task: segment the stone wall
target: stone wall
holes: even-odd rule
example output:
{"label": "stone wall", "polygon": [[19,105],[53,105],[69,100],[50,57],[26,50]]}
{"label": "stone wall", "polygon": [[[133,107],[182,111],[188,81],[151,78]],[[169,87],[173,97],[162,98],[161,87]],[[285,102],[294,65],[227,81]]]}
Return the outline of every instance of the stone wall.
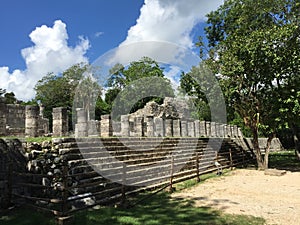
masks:
{"label": "stone wall", "polygon": [[[242,150],[236,142],[226,138],[222,143],[218,138],[210,140],[206,138],[142,138],[132,137],[130,138],[84,138],[80,139],[68,138],[54,138],[50,141],[46,141],[42,143],[22,143],[17,140],[12,140],[11,143],[6,143],[0,138],[0,160],[5,159],[0,165],[0,174],[6,174],[0,177],[0,208],[10,205],[6,196],[12,193],[12,202],[15,203],[20,200],[25,201],[33,206],[50,210],[56,210],[64,209],[63,214],[78,208],[84,208],[90,204],[103,204],[118,200],[121,196],[133,191],[138,187],[142,186],[151,188],[160,187],[170,181],[170,175],[173,183],[197,177],[201,174],[218,170],[213,164],[215,157],[225,167],[243,165],[248,160],[252,160],[249,150]],[[15,167],[9,172],[6,155],[11,159]],[[216,143],[220,145],[220,150],[216,156],[214,147]],[[231,149],[232,157],[229,157],[229,149]],[[95,168],[90,167],[94,163]],[[127,186],[127,180],[131,185]]]}
{"label": "stone wall", "polygon": [[40,108],[36,106],[25,106],[18,104],[4,104],[4,102],[0,102],[0,136],[16,136],[20,137],[29,136],[41,136],[49,132],[49,121],[43,117],[42,112],[40,112]]}

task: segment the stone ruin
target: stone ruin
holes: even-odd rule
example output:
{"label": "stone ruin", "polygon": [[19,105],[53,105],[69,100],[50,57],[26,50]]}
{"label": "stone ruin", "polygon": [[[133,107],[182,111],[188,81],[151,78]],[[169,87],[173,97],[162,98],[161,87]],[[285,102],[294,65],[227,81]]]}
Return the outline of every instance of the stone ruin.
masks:
{"label": "stone ruin", "polygon": [[[192,119],[189,112],[187,102],[183,99],[178,99],[166,97],[161,105],[153,101],[147,103],[145,107],[131,114],[121,115],[119,121],[112,120],[111,115],[102,115],[100,120],[88,120],[87,114],[85,110],[81,108],[77,108],[75,118],[76,120],[74,132],[75,137],[145,137],[243,137],[241,130],[236,126],[218,123],[211,121],[201,121]],[[0,98],[0,136],[34,137],[48,135],[49,133],[49,120],[43,117],[43,106],[25,106],[17,104],[5,104]],[[52,114],[53,118],[52,133],[52,137],[58,137],[71,136],[69,130],[69,111],[64,107],[53,108]]]}
{"label": "stone ruin", "polygon": [[178,99],[166,97],[164,100],[163,104],[160,105],[153,101],[147,103],[145,107],[131,114],[121,115],[120,121],[113,121],[110,115],[102,115],[100,121],[94,120],[88,121],[86,113],[82,108],[77,109],[77,122],[75,125],[75,137],[94,137],[98,136],[105,137],[109,137],[113,136],[120,137],[237,137],[243,137],[241,129],[235,125],[222,124],[211,121],[201,121],[192,119],[190,115],[186,101]]}
{"label": "stone ruin", "polygon": [[0,97],[0,136],[8,136],[29,137],[33,137],[42,136],[45,134],[49,133],[49,120],[43,117],[43,106],[37,107],[39,106],[34,106],[26,105],[26,106],[18,104],[5,104]]}

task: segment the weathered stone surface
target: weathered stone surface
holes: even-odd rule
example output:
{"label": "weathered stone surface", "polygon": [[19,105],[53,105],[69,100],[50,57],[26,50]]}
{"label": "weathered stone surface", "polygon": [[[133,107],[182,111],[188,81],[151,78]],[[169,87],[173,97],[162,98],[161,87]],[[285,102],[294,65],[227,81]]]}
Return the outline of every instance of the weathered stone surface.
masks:
{"label": "weathered stone surface", "polygon": [[154,132],[154,136],[158,137],[162,137],[165,136],[164,129],[164,122],[162,118],[160,118],[156,117],[155,119],[154,117],[154,124],[155,128]]}
{"label": "weathered stone surface", "polygon": [[111,116],[109,115],[102,115],[101,118],[101,136],[104,137],[109,137],[113,135],[112,123]]}
{"label": "weathered stone surface", "polygon": [[286,174],[286,171],[284,170],[270,169],[266,169],[264,172],[265,175],[277,176],[281,176]]}
{"label": "weathered stone surface", "polygon": [[153,101],[147,103],[143,109],[141,109],[134,113],[130,114],[131,119],[132,118],[137,117],[145,117],[150,116],[164,118],[173,119],[184,118],[188,118],[190,117],[189,113],[188,106],[185,100],[183,100],[175,98],[166,97],[163,104],[161,105],[160,105]]}
{"label": "weathered stone surface", "polygon": [[[56,107],[58,108],[54,108],[52,112],[53,122],[52,128],[54,137],[58,137],[67,136],[68,134],[68,125],[69,121],[68,116],[68,112],[67,108],[63,107]],[[78,114],[77,115],[78,117]]]}
{"label": "weathered stone surface", "polygon": [[33,106],[27,105],[25,109],[25,136],[28,137],[37,137],[38,135],[38,120],[39,110],[38,106]]}
{"label": "weathered stone surface", "polygon": [[170,137],[174,136],[173,135],[173,120],[171,119],[166,119],[165,122],[165,136]]}

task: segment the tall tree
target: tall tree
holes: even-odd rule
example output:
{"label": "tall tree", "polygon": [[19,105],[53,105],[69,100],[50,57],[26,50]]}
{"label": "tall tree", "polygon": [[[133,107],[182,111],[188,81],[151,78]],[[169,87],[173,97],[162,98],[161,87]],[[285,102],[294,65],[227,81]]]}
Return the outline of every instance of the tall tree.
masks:
{"label": "tall tree", "polygon": [[[115,111],[113,117],[117,117],[124,113],[131,113],[145,106],[146,103],[152,100],[161,103],[164,97],[170,97],[174,96],[174,92],[171,85],[170,81],[164,76],[163,69],[159,66],[157,62],[147,57],[143,57],[141,60],[132,62],[130,64],[126,69],[122,64],[117,64],[110,70],[111,76],[106,85],[110,88],[106,95],[106,102],[113,104]],[[145,96],[140,99],[136,98],[141,96]]]}
{"label": "tall tree", "polygon": [[[92,80],[89,76],[85,77],[85,74],[89,74],[91,71],[90,66],[86,64],[81,63],[74,65],[65,71],[61,75],[57,75],[50,73],[45,76],[40,80],[38,82],[35,87],[36,95],[35,100],[41,103],[45,106],[44,115],[45,117],[50,119],[50,128],[52,123],[52,109],[56,107],[68,107],[71,109],[73,106],[74,98],[76,101],[77,107],[85,108],[90,113],[92,105],[91,99],[95,100],[95,93],[101,89],[97,84],[97,80]],[[72,128],[72,124],[71,113],[70,114],[70,128]],[[76,94],[77,99],[75,99],[75,94]]]}
{"label": "tall tree", "polygon": [[297,126],[290,123],[293,121],[299,121],[299,111],[289,115],[290,118],[283,118],[281,112],[285,110],[291,110],[288,104],[291,102],[296,106],[298,101],[296,96],[299,91],[300,86],[291,87],[293,81],[299,82],[300,62],[300,57],[299,53],[300,45],[300,30],[299,26],[300,22],[300,3],[296,0],[258,0],[254,2],[251,0],[228,0],[215,11],[208,14],[208,18],[206,30],[209,46],[207,61],[215,72],[222,74],[222,82],[229,105],[235,109],[243,119],[245,124],[250,128],[253,136],[253,144],[258,166],[263,169],[268,167],[268,147],[263,158],[258,141],[258,131],[262,126],[269,135],[269,145],[277,130],[284,122],[291,126]]}

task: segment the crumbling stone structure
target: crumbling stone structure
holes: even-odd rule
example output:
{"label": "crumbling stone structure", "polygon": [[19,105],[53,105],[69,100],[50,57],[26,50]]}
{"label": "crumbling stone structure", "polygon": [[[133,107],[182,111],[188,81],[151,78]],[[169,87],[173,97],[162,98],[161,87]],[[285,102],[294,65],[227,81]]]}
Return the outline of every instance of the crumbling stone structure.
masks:
{"label": "crumbling stone structure", "polygon": [[193,120],[190,115],[186,101],[167,97],[164,100],[163,104],[160,105],[155,102],[148,102],[145,107],[132,114],[122,115],[120,122],[112,120],[110,115],[102,115],[100,121],[87,121],[86,112],[82,109],[77,109],[77,123],[75,126],[75,137],[87,137],[96,136],[109,137],[113,136],[122,137],[225,137],[239,138],[243,136],[241,130],[237,126],[222,124],[212,121],[205,121]]}
{"label": "crumbling stone structure", "polygon": [[25,106],[18,104],[5,104],[1,98],[0,101],[0,136],[17,136],[22,137],[26,136],[31,137],[41,136],[45,134],[49,133],[49,120],[43,117],[43,107],[33,106]]}

